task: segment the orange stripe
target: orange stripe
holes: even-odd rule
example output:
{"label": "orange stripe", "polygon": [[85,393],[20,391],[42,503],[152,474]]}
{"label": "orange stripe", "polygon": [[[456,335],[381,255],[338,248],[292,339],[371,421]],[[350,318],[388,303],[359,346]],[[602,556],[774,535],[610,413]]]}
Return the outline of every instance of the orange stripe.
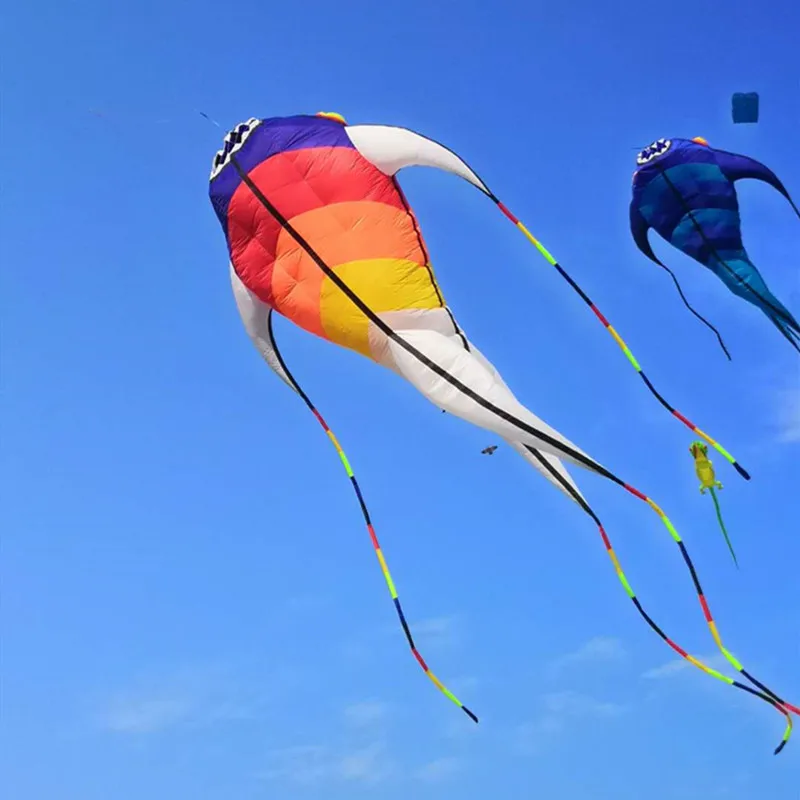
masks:
{"label": "orange stripe", "polygon": [[[424,266],[426,261],[411,217],[406,210],[370,201],[351,201],[315,209],[291,218],[290,225],[312,246],[319,257],[331,268],[347,262],[390,258],[411,261]],[[321,271],[317,265],[289,233],[284,230],[279,236],[276,249],[276,266],[290,272]],[[299,261],[300,268],[291,265]]]}

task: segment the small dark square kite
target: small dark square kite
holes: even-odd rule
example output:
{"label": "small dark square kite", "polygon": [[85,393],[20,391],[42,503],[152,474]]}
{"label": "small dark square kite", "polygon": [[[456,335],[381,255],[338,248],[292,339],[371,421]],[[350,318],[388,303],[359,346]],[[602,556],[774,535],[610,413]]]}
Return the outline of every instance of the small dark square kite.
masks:
{"label": "small dark square kite", "polygon": [[759,114],[759,95],[754,91],[749,93],[734,93],[732,99],[732,115],[734,123],[757,123]]}

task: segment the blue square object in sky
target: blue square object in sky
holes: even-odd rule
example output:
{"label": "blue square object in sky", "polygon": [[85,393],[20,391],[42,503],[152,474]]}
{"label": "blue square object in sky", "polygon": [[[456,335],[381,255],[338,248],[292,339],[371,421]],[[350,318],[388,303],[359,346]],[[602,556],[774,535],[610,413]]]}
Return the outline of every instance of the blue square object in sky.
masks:
{"label": "blue square object in sky", "polygon": [[759,107],[759,97],[758,93],[753,92],[749,93],[735,93],[732,98],[732,114],[734,123],[754,123],[758,121]]}

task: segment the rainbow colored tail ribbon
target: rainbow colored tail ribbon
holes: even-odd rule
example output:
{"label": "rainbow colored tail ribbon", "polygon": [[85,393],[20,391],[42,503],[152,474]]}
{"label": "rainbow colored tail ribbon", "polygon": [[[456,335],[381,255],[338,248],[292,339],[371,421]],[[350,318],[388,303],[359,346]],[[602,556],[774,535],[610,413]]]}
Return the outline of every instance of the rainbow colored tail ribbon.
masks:
{"label": "rainbow colored tail ribbon", "polygon": [[377,557],[397,614],[411,650],[414,657],[433,684],[449,699],[470,717],[474,722],[478,723],[478,717],[468,708],[436,677],[420,654],[416,646],[404,613],[400,603],[396,589],[371,521],[370,515],[359,486],[348,459],[337,439],[319,412],[311,403],[305,395],[301,395],[321,426],[325,431],[338,454],[356,495]]}
{"label": "rainbow colored tail ribbon", "polygon": [[289,370],[276,344],[275,353],[286,376],[325,432],[337,453],[354,490],[373,546],[397,614],[413,656],[433,684],[451,701],[477,724],[479,718],[457,698],[439,679],[430,669],[417,648],[400,602],[396,588],[374,529],[368,509],[359,485],[349,461],[337,438],[325,420]]}
{"label": "rainbow colored tail ribbon", "polygon": [[489,195],[502,212],[525,236],[536,248],[549,264],[553,266],[587,304],[614,339],[653,395],[661,405],[697,435],[706,441],[720,453],[737,471],[745,480],[750,480],[750,475],[724,447],[699,428],[666,400],[656,389],[645,373],[627,345],[611,324],[582,289],[539,241],[533,235],[519,219],[494,195]]}
{"label": "rainbow colored tail ribbon", "polygon": [[713,636],[727,658],[743,676],[759,687],[758,691],[709,667],[693,656],[668,637],[658,624],[646,612],[625,575],[610,540],[599,517],[580,494],[556,472],[549,468],[547,463],[529,447],[529,452],[537,458],[543,466],[596,524],[618,578],[639,613],[649,626],[669,647],[694,666],[714,678],[757,697],[771,705],[786,717],[787,725],[780,743],[774,752],[778,755],[788,742],[793,728],[793,721],[790,712],[800,713],[800,709],[790,705],[778,697],[765,686],[754,679],[723,646],[698,580],[694,567],[684,543],[671,522],[658,505],[645,495],[614,476],[612,479],[633,496],[643,501],[655,511],[678,545],[685,561],[691,572],[704,614]]}

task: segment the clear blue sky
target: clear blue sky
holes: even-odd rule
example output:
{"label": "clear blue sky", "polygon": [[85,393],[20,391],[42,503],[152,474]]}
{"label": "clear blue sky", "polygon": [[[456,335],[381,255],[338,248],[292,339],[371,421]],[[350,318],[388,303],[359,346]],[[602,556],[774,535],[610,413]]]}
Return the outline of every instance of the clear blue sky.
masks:
{"label": "clear blue sky", "polygon": [[[690,298],[722,331],[735,359],[726,363],[711,334],[685,311],[668,278],[636,251],[627,230],[627,206],[636,150],[659,137],[704,135],[715,145],[761,158],[800,196],[797,3],[701,2],[684,7],[583,0],[549,4],[462,2],[347,3],[49,2],[9,6],[4,27],[2,262],[2,782],[9,800],[203,800],[485,797],[612,800],[797,800],[800,777],[800,734],[779,759],[770,755],[783,727],[775,711],[692,670],[675,669],[671,653],[646,627],[623,594],[591,521],[507,449],[479,456],[492,437],[437,411],[395,376],[279,322],[277,329],[287,359],[340,438],[359,476],[407,611],[429,663],[482,718],[477,728],[429,685],[408,654],[355,502],[334,452],[301,402],[263,365],[243,330],[230,292],[224,240],[207,198],[207,175],[222,134],[197,115],[201,108],[227,127],[248,117],[336,110],[353,122],[388,122],[416,128],[458,150],[582,283],[671,400],[732,450],[755,476],[747,485],[717,457],[723,508],[743,569],[735,571],[691,467],[689,432],[657,406],[602,328],[574,294],[477,191],[452,176],[417,169],[401,177],[423,226],[442,288],[464,327],[534,411],[661,504],[686,537],[727,643],[765,681],[800,703],[800,599],[798,358],[762,315],[658,239],[653,246],[674,266]],[[600,478],[574,473],[608,528],[627,573],[649,611],[682,646],[719,664],[677,550],[647,508]],[[800,314],[800,224],[779,194],[754,182],[741,187],[746,244],[777,297]],[[728,105],[736,90],[761,92],[762,122],[734,127]]]}

